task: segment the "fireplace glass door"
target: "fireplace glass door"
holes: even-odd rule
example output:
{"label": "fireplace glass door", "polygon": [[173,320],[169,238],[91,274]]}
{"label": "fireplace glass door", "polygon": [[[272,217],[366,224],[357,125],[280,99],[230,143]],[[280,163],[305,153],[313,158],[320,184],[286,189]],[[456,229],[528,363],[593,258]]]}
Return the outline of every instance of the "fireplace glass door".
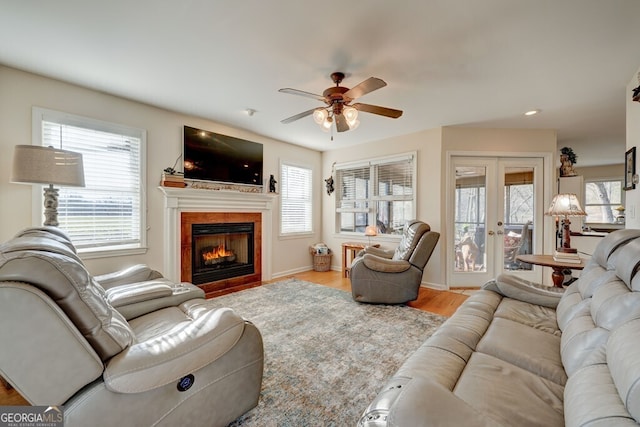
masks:
{"label": "fireplace glass door", "polygon": [[212,224],[192,224],[192,280],[194,284],[202,284],[236,277],[254,273],[254,262],[253,258],[254,250],[253,245],[254,223],[216,223]]}

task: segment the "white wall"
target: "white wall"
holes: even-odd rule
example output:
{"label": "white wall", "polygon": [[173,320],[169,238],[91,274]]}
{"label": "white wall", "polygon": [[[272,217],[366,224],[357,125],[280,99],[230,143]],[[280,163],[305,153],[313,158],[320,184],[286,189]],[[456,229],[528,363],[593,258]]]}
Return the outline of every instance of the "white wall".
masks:
{"label": "white wall", "polygon": [[[636,170],[638,174],[640,170],[640,102],[636,102],[632,101],[632,90],[639,86],[638,76],[640,73],[640,68],[632,77],[628,85],[625,93],[626,97],[626,151],[633,147],[637,147]],[[640,228],[640,186],[637,185],[635,190],[626,191],[626,228]]]}
{"label": "white wall", "polygon": [[[471,155],[510,153],[516,152],[555,155],[556,149],[556,132],[551,130],[483,129],[456,127],[444,127],[412,134],[339,150],[328,151],[323,154],[322,167],[323,177],[327,178],[332,173],[331,164],[414,151],[418,151],[417,194],[417,218],[430,224],[432,229],[441,233],[441,238],[425,270],[422,283],[442,288],[446,286],[445,244],[447,215],[445,203],[446,197],[445,191],[447,155],[447,151],[462,152]],[[332,258],[333,269],[339,269],[341,265],[341,243],[347,241],[360,241],[366,244],[367,240],[364,236],[353,236],[345,237],[335,233],[335,193],[328,197],[325,192],[323,196],[323,240],[337,254]],[[384,247],[393,248],[398,242],[387,238],[378,236],[373,239]],[[546,183],[553,182],[554,171],[551,166],[547,172]]]}
{"label": "white wall", "polygon": [[[279,160],[284,160],[310,166],[314,171],[314,205],[320,206],[322,193],[321,178],[321,153],[222,125],[212,121],[173,112],[10,68],[0,65],[0,241],[5,241],[21,229],[32,225],[32,186],[10,183],[11,165],[14,145],[31,143],[31,115],[32,105],[111,122],[147,129],[147,201],[148,251],[145,255],[86,260],[86,265],[93,274],[100,274],[135,263],[145,263],[163,271],[163,197],[158,188],[161,172],[165,168],[173,165],[181,151],[183,126],[188,125],[255,141],[264,144],[264,175],[274,174],[279,177]],[[307,247],[321,239],[321,215],[314,218],[314,235],[306,238],[279,239],[279,205],[276,201],[273,214],[272,273],[276,276],[311,268],[312,260]],[[34,187],[40,192],[40,187]]]}
{"label": "white wall", "polygon": [[[441,129],[434,129],[417,133],[338,150],[327,151],[323,153],[322,168],[323,178],[328,178],[332,173],[332,164],[403,153],[417,151],[417,187],[419,192],[416,218],[428,223],[436,232],[441,230],[439,203],[441,197],[440,190],[441,149],[440,145]],[[349,241],[367,242],[366,236],[342,236],[335,232],[335,191],[330,197],[325,192],[322,197],[323,237],[324,241],[334,253],[332,260],[332,269],[341,269],[341,243]],[[440,264],[440,254],[437,246],[431,259],[427,265],[423,281],[433,284],[440,284],[444,283],[441,273]],[[383,247],[390,248],[397,246],[398,238],[391,238],[378,236],[373,239]]]}
{"label": "white wall", "polygon": [[[576,167],[575,169],[578,174],[583,176],[585,181],[591,179],[617,179],[621,178],[624,179],[624,162],[619,164],[611,165],[596,166],[584,167]],[[623,160],[623,154],[619,157]]]}

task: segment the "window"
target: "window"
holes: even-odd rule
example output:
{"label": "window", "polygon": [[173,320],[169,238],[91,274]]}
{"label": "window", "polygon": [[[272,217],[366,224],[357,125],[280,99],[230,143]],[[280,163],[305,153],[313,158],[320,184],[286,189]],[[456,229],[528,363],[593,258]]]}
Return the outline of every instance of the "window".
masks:
{"label": "window", "polygon": [[145,210],[143,157],[146,131],[48,110],[33,108],[33,143],[61,148],[82,153],[84,166],[85,184],[83,188],[74,187],[60,188],[59,195],[58,215],[59,227],[69,235],[80,252],[96,254],[105,254],[115,251],[125,251],[133,253],[140,252],[146,245],[145,227],[143,214]]}
{"label": "window", "polygon": [[281,193],[281,235],[291,235],[312,232],[312,171],[310,168],[283,163],[281,163],[280,183]]}
{"label": "window", "polygon": [[585,182],[585,204],[584,208],[587,215],[584,222],[594,224],[612,224],[617,223],[617,217],[621,214],[615,209],[624,203],[622,187],[623,187],[622,179],[609,179],[607,180],[591,180]]}
{"label": "window", "polygon": [[391,157],[371,160],[355,163],[336,165],[336,187],[337,191],[336,214],[337,230],[341,233],[364,233],[366,226],[376,224],[378,234],[401,234],[403,226],[407,221],[415,218],[415,153]]}

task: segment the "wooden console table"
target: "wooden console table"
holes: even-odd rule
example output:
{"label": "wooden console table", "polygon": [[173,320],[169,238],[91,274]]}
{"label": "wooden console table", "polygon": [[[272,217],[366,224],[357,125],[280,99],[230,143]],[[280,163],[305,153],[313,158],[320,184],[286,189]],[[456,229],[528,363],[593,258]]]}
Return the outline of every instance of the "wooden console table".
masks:
{"label": "wooden console table", "polygon": [[562,262],[555,261],[552,255],[522,254],[524,255],[517,255],[515,259],[525,263],[549,267],[553,268],[552,279],[555,287],[563,288],[562,284],[564,279],[564,275],[563,270],[569,269],[576,270],[582,270],[584,267],[584,259],[579,264]]}

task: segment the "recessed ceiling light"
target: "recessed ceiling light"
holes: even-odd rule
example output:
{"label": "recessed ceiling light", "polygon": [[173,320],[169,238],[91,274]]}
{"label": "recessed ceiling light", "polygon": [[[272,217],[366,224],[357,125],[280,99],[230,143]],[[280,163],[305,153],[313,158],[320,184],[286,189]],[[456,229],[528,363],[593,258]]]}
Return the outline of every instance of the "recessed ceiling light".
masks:
{"label": "recessed ceiling light", "polygon": [[541,110],[537,109],[533,110],[531,110],[524,113],[525,116],[532,116],[537,114],[540,113]]}

